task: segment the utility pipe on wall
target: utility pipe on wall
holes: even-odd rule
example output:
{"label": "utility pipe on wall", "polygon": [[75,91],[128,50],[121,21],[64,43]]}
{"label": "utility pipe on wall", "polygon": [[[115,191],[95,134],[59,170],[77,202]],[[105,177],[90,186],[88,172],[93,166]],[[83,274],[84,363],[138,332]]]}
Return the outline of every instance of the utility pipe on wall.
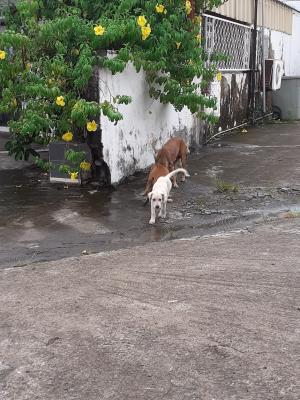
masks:
{"label": "utility pipe on wall", "polygon": [[258,0],[254,0],[254,25],[252,37],[251,53],[250,64],[251,73],[250,78],[250,85],[249,87],[250,91],[249,95],[250,105],[250,119],[254,120],[255,116],[255,98],[256,76],[256,66],[257,44],[257,28],[258,6]]}
{"label": "utility pipe on wall", "polygon": [[262,9],[261,7],[262,19],[262,65],[263,83],[263,114],[266,114],[266,86],[265,82],[266,78],[265,51],[265,0],[261,0],[262,4],[261,3]]}

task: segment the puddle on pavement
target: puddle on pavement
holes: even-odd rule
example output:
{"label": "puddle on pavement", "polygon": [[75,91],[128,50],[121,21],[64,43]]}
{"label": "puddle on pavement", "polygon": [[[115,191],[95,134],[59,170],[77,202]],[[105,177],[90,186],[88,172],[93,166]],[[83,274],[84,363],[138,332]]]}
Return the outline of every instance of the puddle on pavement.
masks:
{"label": "puddle on pavement", "polygon": [[[126,184],[119,186],[117,191],[96,191],[92,188],[73,186],[66,188],[62,185],[50,184],[47,176],[37,171],[34,167],[0,172],[0,242],[2,246],[0,255],[4,265],[18,265],[26,263],[81,255],[83,251],[91,253],[143,244],[149,242],[212,234],[225,230],[247,225],[262,218],[275,217],[287,212],[300,212],[300,196],[289,189],[282,193],[276,189],[269,188],[258,170],[253,178],[249,173],[248,155],[252,157],[251,149],[257,151],[257,146],[249,144],[241,146],[235,145],[235,163],[232,162],[232,153],[224,153],[230,151],[231,145],[225,145],[211,153],[207,150],[190,158],[189,168],[192,178],[173,192],[174,203],[168,204],[168,217],[166,221],[158,221],[156,225],[149,227],[150,209],[149,204],[144,205],[142,194],[146,179],[145,175],[134,177]],[[216,175],[229,182],[243,186],[243,190],[226,198],[222,195],[215,195],[212,180]],[[251,187],[259,176],[260,188]],[[236,167],[238,161],[241,169],[237,174]]]}

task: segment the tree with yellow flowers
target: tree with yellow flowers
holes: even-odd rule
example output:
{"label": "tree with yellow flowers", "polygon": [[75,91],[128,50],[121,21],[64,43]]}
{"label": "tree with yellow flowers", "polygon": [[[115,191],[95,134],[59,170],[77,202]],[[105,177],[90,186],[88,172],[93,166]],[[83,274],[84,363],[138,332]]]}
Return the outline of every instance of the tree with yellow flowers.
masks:
{"label": "tree with yellow flowers", "polygon": [[[109,101],[100,102],[89,100],[88,87],[96,68],[107,68],[114,74],[122,72],[130,61],[138,72],[141,68],[146,72],[150,95],[164,103],[171,103],[178,111],[185,107],[202,119],[214,123],[214,117],[203,112],[203,108],[215,108],[215,99],[200,92],[215,76],[216,71],[213,65],[207,66],[207,57],[201,44],[200,25],[201,19],[197,16],[193,18],[192,2],[187,0],[20,0],[7,11],[6,22],[7,29],[0,36],[0,113],[9,113],[10,140],[7,145],[8,151],[18,159],[36,158],[39,164],[38,155],[33,148],[34,144],[46,145],[53,141],[85,141],[87,135],[97,135],[99,114],[116,123],[123,117],[118,110],[118,104],[127,104],[132,100],[125,94],[120,94]],[[75,168],[69,172],[73,177],[82,169],[86,170],[90,167],[80,154],[76,163],[76,155],[70,153]],[[196,0],[198,15],[205,8],[219,6],[223,0]],[[107,57],[106,50],[116,50],[116,56],[112,59]]]}

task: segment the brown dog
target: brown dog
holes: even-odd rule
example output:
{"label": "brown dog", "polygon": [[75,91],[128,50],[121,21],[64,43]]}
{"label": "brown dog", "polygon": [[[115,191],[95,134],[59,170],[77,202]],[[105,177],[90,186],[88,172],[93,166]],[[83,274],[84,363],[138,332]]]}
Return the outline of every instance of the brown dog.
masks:
{"label": "brown dog", "polygon": [[157,180],[159,177],[166,176],[169,172],[168,168],[161,164],[157,163],[152,166],[152,167],[149,174],[145,190],[143,194],[144,195],[146,195],[151,191],[154,184]]}
{"label": "brown dog", "polygon": [[[179,138],[170,138],[166,143],[156,154],[155,159],[155,163],[152,167],[150,171],[145,190],[143,194],[146,195],[151,191],[154,184],[159,177],[165,176],[175,169],[176,162],[181,167],[186,169],[186,165],[187,155],[189,152],[188,148],[183,139]],[[176,176],[172,178],[174,187],[178,187],[176,180]],[[185,180],[185,176],[183,173],[182,180],[183,181]]]}
{"label": "brown dog", "polygon": [[[187,154],[189,154],[188,148],[183,139],[179,138],[180,137],[176,137],[168,140],[162,148],[157,152],[155,159],[156,164],[164,165],[170,172],[174,170],[177,162],[180,167],[186,169],[187,165]],[[173,181],[173,186],[178,187],[176,180],[176,176],[174,176]],[[185,179],[184,173],[181,180],[184,181]]]}

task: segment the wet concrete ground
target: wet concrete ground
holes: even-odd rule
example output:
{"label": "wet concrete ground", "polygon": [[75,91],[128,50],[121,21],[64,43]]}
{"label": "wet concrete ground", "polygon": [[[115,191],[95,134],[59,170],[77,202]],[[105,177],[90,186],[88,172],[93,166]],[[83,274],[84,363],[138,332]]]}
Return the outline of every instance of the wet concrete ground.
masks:
{"label": "wet concrete ground", "polygon": [[[286,124],[285,123],[252,128],[245,134],[240,134],[228,137],[190,157],[189,164],[190,179],[171,192],[174,202],[168,205],[168,216],[166,221],[160,221],[154,226],[149,226],[148,222],[150,217],[149,205],[145,206],[140,195],[145,185],[146,175],[142,174],[132,177],[115,192],[95,192],[85,187],[54,185],[49,183],[48,176],[40,172],[34,166],[13,162],[6,154],[0,153],[0,267],[28,265],[39,261],[56,260],[64,257],[81,255],[83,251],[89,253],[134,246],[138,244],[208,234],[240,227],[251,229],[252,224],[272,218],[287,218],[291,213],[300,211],[300,123]],[[238,192],[216,193],[215,176],[239,187]]]}
{"label": "wet concrete ground", "polygon": [[251,230],[239,230],[204,237],[149,244],[127,249],[36,264],[21,268],[0,269],[0,400],[11,400],[298,400],[300,391],[299,382],[299,280],[300,241],[299,217],[254,226]]}

